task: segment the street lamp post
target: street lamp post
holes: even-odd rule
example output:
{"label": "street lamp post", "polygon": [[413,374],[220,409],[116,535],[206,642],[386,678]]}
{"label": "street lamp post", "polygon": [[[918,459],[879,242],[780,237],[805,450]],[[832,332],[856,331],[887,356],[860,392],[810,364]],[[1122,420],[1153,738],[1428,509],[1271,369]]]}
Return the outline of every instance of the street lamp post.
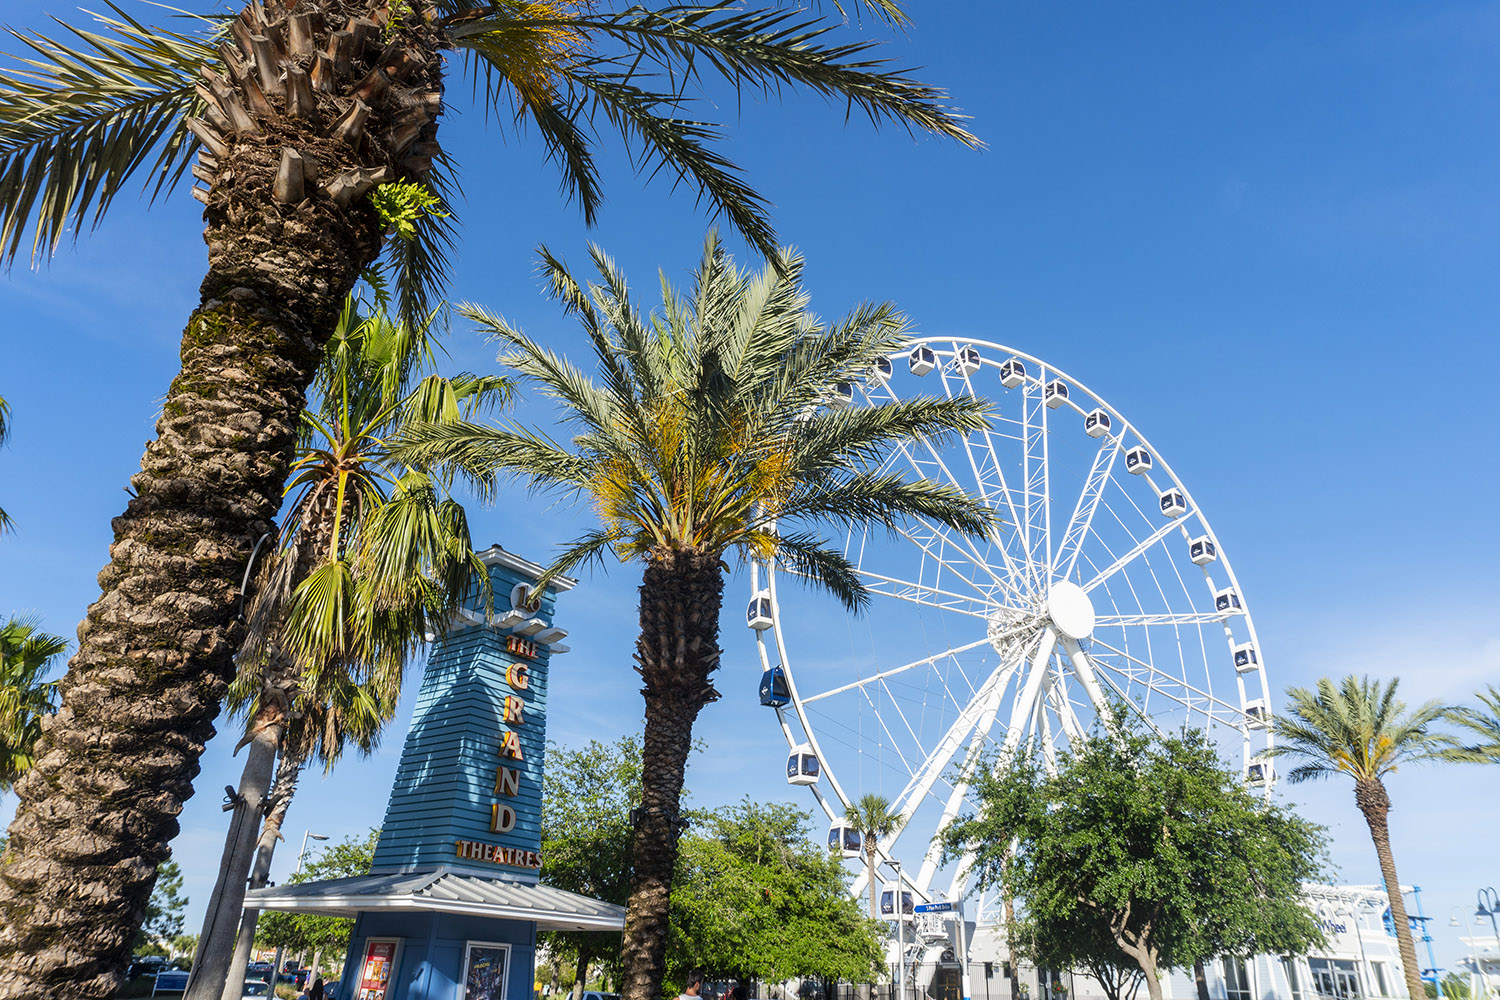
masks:
{"label": "street lamp post", "polygon": [[[300,874],[307,852],[308,840],[325,841],[329,839],[328,835],[311,834],[310,829],[305,829],[304,835],[294,875]],[[278,946],[275,953],[270,983],[271,987],[270,992],[274,994],[277,985],[280,980],[284,955],[284,946]],[[300,969],[300,958],[298,964]]]}
{"label": "street lamp post", "polygon": [[329,839],[328,835],[311,834],[309,829],[305,829],[304,837],[299,854],[297,865],[294,874],[300,874],[305,858],[307,851],[307,843],[309,839],[316,841],[325,841]]}
{"label": "street lamp post", "polygon": [[[1492,886],[1477,890],[1477,904],[1475,914],[1476,918],[1488,917],[1491,923],[1497,946],[1500,946],[1500,925],[1497,925],[1497,911],[1500,911],[1500,896]],[[1476,961],[1480,961],[1478,945],[1476,945]],[[1488,995],[1488,984],[1485,991]]]}
{"label": "street lamp post", "polygon": [[[1473,952],[1470,958],[1472,964],[1471,979],[1471,986],[1481,987],[1486,997],[1489,992],[1488,978],[1480,958],[1479,948],[1467,915],[1465,911],[1463,925],[1468,935]],[[1463,908],[1458,906],[1451,907],[1449,927],[1460,927],[1457,912]]]}

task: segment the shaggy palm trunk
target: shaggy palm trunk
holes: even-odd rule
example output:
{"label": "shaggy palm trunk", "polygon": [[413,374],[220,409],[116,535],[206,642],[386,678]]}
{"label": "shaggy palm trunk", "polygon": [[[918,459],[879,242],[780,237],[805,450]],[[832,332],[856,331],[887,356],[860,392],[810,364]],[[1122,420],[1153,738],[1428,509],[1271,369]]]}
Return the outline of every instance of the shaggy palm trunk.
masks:
{"label": "shaggy palm trunk", "polygon": [[633,841],[634,863],[622,949],[622,992],[625,1000],[659,1000],[664,970],[671,886],[683,824],[678,814],[694,721],[704,705],[718,698],[709,677],[719,664],[718,630],[723,584],[719,554],[692,550],[656,550],[649,556],[640,593],[640,636],[637,642],[637,669],[644,681],[645,719],[642,754],[642,800]]}
{"label": "shaggy palm trunk", "polygon": [[[254,861],[247,880],[249,889],[261,888],[267,884],[275,848],[282,836],[281,831],[301,770],[301,761],[293,754],[286,752],[286,742],[277,764],[275,782],[271,790],[269,810],[257,843]],[[220,996],[225,1000],[241,1000],[243,987],[238,970],[245,969],[250,962],[258,920],[259,909],[245,908],[241,910],[237,933],[234,939],[234,950]],[[206,986],[201,995],[212,1000]],[[191,991],[183,1000],[190,1000],[195,995]],[[243,893],[240,902],[243,907]]]}
{"label": "shaggy palm trunk", "polygon": [[1426,997],[1418,961],[1390,844],[1388,825],[1390,801],[1382,783],[1377,779],[1357,781],[1356,786],[1356,802],[1367,822],[1376,850],[1386,888],[1405,978],[1410,998]]}
{"label": "shaggy palm trunk", "polygon": [[61,690],[63,707],[44,724],[33,770],[17,785],[18,807],[0,877],[0,998],[101,1000],[114,994],[193,779],[232,670],[240,580],[256,540],[271,529],[286,478],[304,395],[347,294],[380,250],[380,222],[361,196],[380,180],[426,176],[441,107],[440,36],[427,20],[427,2],[403,2],[403,24],[390,28],[383,1],[301,0],[293,14],[272,0],[251,6],[231,25],[222,66],[204,74],[205,118],[191,124],[203,145],[194,174],[203,181],[209,270],[182,342],[181,371],[169,389],[125,512],[114,521],[114,542]]}

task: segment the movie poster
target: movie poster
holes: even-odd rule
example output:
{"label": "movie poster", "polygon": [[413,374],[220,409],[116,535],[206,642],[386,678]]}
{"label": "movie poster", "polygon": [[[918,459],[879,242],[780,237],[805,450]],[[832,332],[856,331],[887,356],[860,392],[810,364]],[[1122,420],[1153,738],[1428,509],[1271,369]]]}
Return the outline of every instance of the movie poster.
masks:
{"label": "movie poster", "polygon": [[472,944],[468,948],[465,976],[465,989],[464,1000],[504,1000],[508,950],[505,946]]}

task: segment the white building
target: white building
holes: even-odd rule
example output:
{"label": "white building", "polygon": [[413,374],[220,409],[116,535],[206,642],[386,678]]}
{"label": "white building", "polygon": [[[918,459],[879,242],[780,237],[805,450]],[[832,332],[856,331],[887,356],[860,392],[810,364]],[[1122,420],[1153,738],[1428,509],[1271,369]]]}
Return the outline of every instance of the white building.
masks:
{"label": "white building", "polygon": [[[1494,935],[1486,936],[1471,935],[1458,937],[1466,952],[1455,967],[1445,971],[1468,977],[1472,997],[1500,997],[1500,943]],[[1458,926],[1457,917],[1450,920],[1450,926]]]}
{"label": "white building", "polygon": [[[1327,947],[1293,959],[1261,954],[1250,959],[1222,958],[1203,963],[1210,1000],[1409,1000],[1396,938],[1386,930],[1384,916],[1388,903],[1383,887],[1308,885],[1304,888],[1309,907],[1319,920],[1327,940]],[[972,1000],[1010,1000],[1003,928],[982,925],[972,930],[974,941],[968,956]],[[1105,992],[1090,977],[1078,972],[1057,975],[1023,965],[1017,970],[1026,995],[1035,1000],[1058,1000],[1049,983],[1061,981],[1067,1000],[1102,1000]],[[1166,1000],[1197,1000],[1198,994],[1192,970],[1170,970],[1163,975],[1163,990]],[[1500,987],[1500,949],[1493,952],[1495,984]],[[945,1000],[946,988],[928,988],[925,995]],[[1144,1000],[1146,993],[1142,986],[1136,1000]]]}

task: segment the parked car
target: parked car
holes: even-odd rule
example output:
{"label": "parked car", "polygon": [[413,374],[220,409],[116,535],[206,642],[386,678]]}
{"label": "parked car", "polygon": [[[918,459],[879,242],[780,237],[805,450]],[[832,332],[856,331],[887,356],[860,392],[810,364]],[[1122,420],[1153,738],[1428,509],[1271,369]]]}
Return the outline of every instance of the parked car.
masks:
{"label": "parked car", "polygon": [[243,982],[242,993],[242,998],[256,998],[272,996],[270,985],[267,981],[259,979],[247,979]]}
{"label": "parked car", "polygon": [[617,993],[611,993],[595,991],[584,991],[581,1000],[621,1000],[621,995]]}

